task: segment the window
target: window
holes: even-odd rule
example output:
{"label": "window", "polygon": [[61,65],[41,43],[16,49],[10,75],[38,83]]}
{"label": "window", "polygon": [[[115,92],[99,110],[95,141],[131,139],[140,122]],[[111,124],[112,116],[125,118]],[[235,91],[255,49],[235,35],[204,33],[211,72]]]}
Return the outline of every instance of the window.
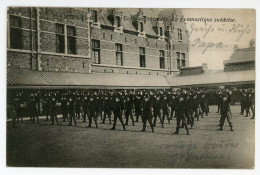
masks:
{"label": "window", "polygon": [[185,64],[186,59],[185,61],[185,53],[181,53],[182,67],[183,67],[187,66]]}
{"label": "window", "polygon": [[123,53],[122,44],[116,44],[116,64],[120,66],[123,66]]}
{"label": "window", "polygon": [[121,20],[119,16],[116,16],[116,27],[120,27],[121,25]]}
{"label": "window", "polygon": [[96,10],[94,10],[93,13],[93,19],[95,23],[98,21],[98,15]]}
{"label": "window", "polygon": [[143,22],[140,22],[140,32],[143,32],[144,30],[144,26]]}
{"label": "window", "polygon": [[165,64],[164,51],[162,50],[158,51],[160,52],[160,69],[165,69]]}
{"label": "window", "polygon": [[182,29],[178,28],[178,40],[181,41],[182,41]]}
{"label": "window", "polygon": [[180,64],[181,57],[180,52],[176,52],[177,56],[177,69],[179,69],[181,65]]}
{"label": "window", "polygon": [[99,64],[101,63],[100,58],[100,41],[98,40],[92,40],[92,55],[94,63]]}
{"label": "window", "polygon": [[186,66],[185,53],[176,52],[177,56],[177,68],[179,69],[181,67],[185,67]]}
{"label": "window", "polygon": [[56,52],[59,53],[65,53],[65,40],[64,29],[64,25],[62,24],[56,24]]}
{"label": "window", "polygon": [[161,27],[159,27],[159,35],[162,36],[163,36],[163,28]]}
{"label": "window", "polygon": [[141,47],[139,48],[140,54],[140,67],[146,67],[145,53],[145,48]]}
{"label": "window", "polygon": [[14,16],[10,16],[10,48],[15,49],[22,49],[22,29],[20,29],[21,25],[21,18],[19,17]]}
{"label": "window", "polygon": [[67,26],[67,48],[68,54],[76,54],[76,31],[74,26]]}

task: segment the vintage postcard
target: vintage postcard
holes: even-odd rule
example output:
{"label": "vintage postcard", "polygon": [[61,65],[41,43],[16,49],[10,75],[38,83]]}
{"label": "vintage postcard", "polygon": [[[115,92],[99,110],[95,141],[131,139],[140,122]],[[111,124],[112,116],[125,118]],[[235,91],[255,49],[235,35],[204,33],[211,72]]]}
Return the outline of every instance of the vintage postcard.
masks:
{"label": "vintage postcard", "polygon": [[6,65],[7,74],[6,135],[6,166],[10,167],[123,168],[183,168],[254,169],[255,165],[255,53],[256,31],[256,11],[252,9],[204,9],[182,8],[133,8],[65,7],[10,6],[6,9],[7,19],[6,28],[7,32]]}

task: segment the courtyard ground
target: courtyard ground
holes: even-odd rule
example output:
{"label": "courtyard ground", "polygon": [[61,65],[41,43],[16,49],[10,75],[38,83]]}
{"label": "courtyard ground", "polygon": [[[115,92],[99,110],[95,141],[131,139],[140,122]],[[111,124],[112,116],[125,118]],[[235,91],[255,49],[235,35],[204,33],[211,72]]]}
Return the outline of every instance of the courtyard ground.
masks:
{"label": "courtyard ground", "polygon": [[[11,128],[11,122],[7,122],[7,166],[24,167],[89,167],[130,168],[254,168],[254,154],[255,122],[249,117],[244,117],[238,113],[240,112],[240,106],[232,106],[231,108],[233,115],[232,119],[235,132],[230,132],[227,121],[225,123],[224,131],[218,131],[218,122],[220,117],[216,110],[216,106],[210,106],[210,112],[209,116],[205,116],[195,123],[194,129],[189,130],[191,135],[187,135],[185,130],[181,129],[179,135],[172,135],[176,127],[176,119],[173,120],[163,128],[158,124],[153,134],[148,123],[147,132],[140,132],[142,125],[140,121],[134,126],[126,126],[127,131],[123,131],[120,123],[118,120],[116,130],[108,130],[113,126],[109,124],[99,124],[99,129],[94,128],[86,128],[88,123],[83,123],[81,119],[78,122],[78,126],[67,126],[68,122],[62,122],[58,125],[50,125],[50,121],[46,122],[42,117],[39,124],[31,124],[27,119],[16,128]],[[101,122],[99,117],[99,123]]]}

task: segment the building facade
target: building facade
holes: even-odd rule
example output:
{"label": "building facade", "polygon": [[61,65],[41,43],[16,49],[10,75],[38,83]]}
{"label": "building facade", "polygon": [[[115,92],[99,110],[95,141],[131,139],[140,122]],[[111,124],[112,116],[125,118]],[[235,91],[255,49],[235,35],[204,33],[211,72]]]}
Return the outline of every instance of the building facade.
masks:
{"label": "building facade", "polygon": [[182,16],[182,11],[179,9],[163,9],[165,10],[151,9],[95,8],[51,8],[29,7],[10,7],[8,10],[8,16],[7,67],[27,69],[38,71],[85,73],[102,73],[148,75],[167,75],[176,73],[180,67],[184,67],[189,65],[189,43],[185,24],[178,21]]}

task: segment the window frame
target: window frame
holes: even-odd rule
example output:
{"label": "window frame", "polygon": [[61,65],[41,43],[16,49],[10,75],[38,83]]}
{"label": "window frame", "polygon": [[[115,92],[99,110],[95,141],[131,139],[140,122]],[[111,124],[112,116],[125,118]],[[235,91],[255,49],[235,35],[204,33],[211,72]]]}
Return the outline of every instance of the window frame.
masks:
{"label": "window frame", "polygon": [[145,47],[139,47],[139,55],[140,67],[146,67],[146,58],[145,51]]}
{"label": "window frame", "polygon": [[[119,43],[116,43],[116,65],[121,66],[123,66],[123,45]],[[119,63],[118,56],[119,54],[120,56],[120,61]]]}

